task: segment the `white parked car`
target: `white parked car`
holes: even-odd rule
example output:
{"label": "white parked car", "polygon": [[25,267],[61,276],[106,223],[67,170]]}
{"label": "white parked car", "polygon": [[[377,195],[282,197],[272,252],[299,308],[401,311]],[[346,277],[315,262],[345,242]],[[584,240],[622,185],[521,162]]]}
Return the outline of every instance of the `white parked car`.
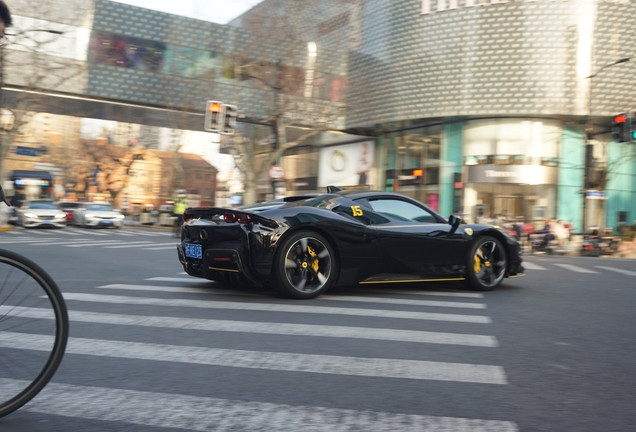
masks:
{"label": "white parked car", "polygon": [[117,210],[113,209],[112,205],[107,203],[93,202],[82,203],[74,212],[74,224],[81,227],[110,227],[119,228],[123,225],[124,215]]}
{"label": "white parked car", "polygon": [[67,225],[66,218],[66,214],[51,200],[33,200],[24,202],[17,212],[19,224],[26,228],[43,227],[63,228]]}

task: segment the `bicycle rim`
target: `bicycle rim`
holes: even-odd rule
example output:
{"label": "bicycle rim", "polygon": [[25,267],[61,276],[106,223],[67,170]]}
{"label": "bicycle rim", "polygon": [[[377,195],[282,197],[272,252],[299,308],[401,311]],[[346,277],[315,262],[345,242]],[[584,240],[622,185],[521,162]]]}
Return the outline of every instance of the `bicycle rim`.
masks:
{"label": "bicycle rim", "polygon": [[0,417],[7,415],[25,404],[38,394],[53,376],[63,357],[69,333],[68,313],[62,296],[56,284],[44,270],[32,261],[10,251],[0,250]]}

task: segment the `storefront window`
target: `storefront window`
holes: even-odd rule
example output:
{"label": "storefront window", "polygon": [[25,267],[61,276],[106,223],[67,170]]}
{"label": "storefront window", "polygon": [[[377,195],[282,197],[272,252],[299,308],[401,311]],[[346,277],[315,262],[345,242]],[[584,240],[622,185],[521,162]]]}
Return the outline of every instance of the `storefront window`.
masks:
{"label": "storefront window", "polygon": [[558,176],[558,151],[561,138],[561,127],[558,122],[542,121],[524,121],[509,119],[498,120],[475,120],[466,123],[463,134],[466,183],[463,193],[463,212],[467,220],[493,223],[514,220],[520,217],[527,221],[541,223],[543,218],[555,217]]}
{"label": "storefront window", "polygon": [[441,145],[441,128],[437,126],[429,128],[424,128],[401,132],[390,137],[389,145],[387,147],[385,178],[387,187],[396,192],[409,196],[426,204],[434,210],[438,210],[439,205],[439,181]]}

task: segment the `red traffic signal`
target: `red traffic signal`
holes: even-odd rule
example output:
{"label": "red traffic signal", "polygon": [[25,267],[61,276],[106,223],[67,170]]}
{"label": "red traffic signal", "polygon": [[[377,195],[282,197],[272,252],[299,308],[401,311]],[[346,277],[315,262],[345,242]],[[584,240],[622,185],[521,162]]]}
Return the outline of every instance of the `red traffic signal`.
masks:
{"label": "red traffic signal", "polygon": [[627,119],[627,115],[625,114],[619,114],[615,116],[614,117],[613,119],[614,123],[626,123]]}

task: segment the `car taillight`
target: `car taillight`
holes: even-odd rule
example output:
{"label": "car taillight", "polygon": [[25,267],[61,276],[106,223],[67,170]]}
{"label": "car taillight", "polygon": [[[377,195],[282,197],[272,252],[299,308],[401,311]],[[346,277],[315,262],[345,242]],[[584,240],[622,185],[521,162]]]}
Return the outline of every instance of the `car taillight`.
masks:
{"label": "car taillight", "polygon": [[191,219],[191,216],[185,213],[183,213],[182,218],[184,222],[185,222]]}
{"label": "car taillight", "polygon": [[223,216],[224,221],[227,223],[232,223],[237,222],[240,224],[247,224],[251,222],[251,216],[247,214],[246,214],[225,213]]}
{"label": "car taillight", "polygon": [[247,224],[251,222],[251,216],[247,214],[241,214],[237,215],[237,221],[241,224]]}

